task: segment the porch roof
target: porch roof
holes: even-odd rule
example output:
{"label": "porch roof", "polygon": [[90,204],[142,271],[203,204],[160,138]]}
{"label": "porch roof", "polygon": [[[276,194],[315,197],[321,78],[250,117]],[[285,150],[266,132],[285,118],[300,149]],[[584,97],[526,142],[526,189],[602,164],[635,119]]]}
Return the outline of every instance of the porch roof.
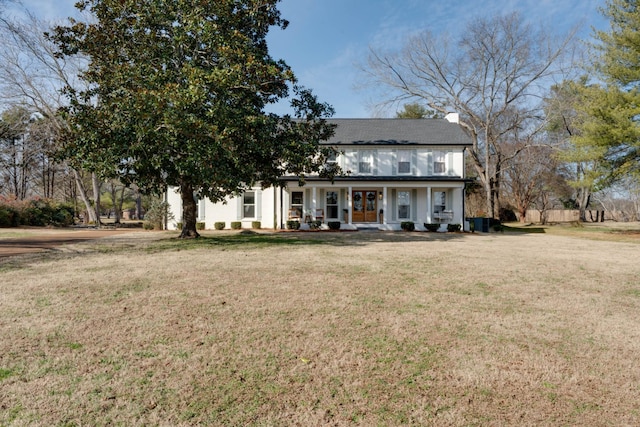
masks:
{"label": "porch roof", "polygon": [[358,145],[412,145],[443,146],[472,146],[472,141],[459,124],[452,123],[445,119],[393,119],[389,118],[377,119],[364,118],[360,119],[329,119],[328,122],[337,125],[333,137],[321,144],[335,146]]}
{"label": "porch roof", "polygon": [[[459,176],[426,176],[422,177],[416,176],[361,176],[353,176],[335,177],[333,182],[361,182],[365,181],[378,182],[387,182],[391,185],[396,182],[417,182],[421,183],[430,182],[463,182],[467,183],[474,182],[474,179],[463,178]],[[312,177],[305,177],[304,182],[323,182],[330,183],[330,179],[314,176]],[[289,182],[298,181],[298,176],[283,176],[278,180]]]}

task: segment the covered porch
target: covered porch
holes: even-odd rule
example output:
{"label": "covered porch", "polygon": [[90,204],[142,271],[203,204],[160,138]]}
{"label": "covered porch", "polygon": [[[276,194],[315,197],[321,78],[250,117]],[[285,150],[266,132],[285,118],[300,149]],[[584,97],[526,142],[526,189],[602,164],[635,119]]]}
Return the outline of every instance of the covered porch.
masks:
{"label": "covered porch", "polygon": [[342,229],[363,229],[400,230],[402,221],[413,221],[417,230],[424,230],[423,224],[457,224],[464,225],[464,182],[369,182],[329,183],[325,181],[308,183],[304,186],[291,185],[282,189],[280,216],[280,227],[285,228],[286,221],[293,220],[300,221],[302,227],[312,221],[321,221],[321,227],[326,228],[329,221],[340,221]]}

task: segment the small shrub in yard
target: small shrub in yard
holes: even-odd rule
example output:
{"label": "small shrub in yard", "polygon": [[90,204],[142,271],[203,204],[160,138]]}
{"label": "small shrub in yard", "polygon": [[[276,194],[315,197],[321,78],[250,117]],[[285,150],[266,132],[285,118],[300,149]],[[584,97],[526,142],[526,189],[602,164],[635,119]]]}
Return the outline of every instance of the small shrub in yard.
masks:
{"label": "small shrub in yard", "polygon": [[435,224],[423,223],[424,226],[428,232],[437,232],[440,227],[440,224]]}
{"label": "small shrub in yard", "polygon": [[415,225],[413,221],[405,221],[401,222],[401,229],[405,231],[414,231],[415,229]]}
{"label": "small shrub in yard", "polygon": [[341,225],[340,221],[329,221],[327,224],[330,230],[339,230]]}
{"label": "small shrub in yard", "polygon": [[143,224],[143,229],[146,230],[152,230],[156,227],[155,226],[152,222],[146,221],[144,221]]}
{"label": "small shrub in yard", "polygon": [[261,222],[259,221],[252,221],[252,229],[261,229]]}
{"label": "small shrub in yard", "polygon": [[461,228],[461,225],[459,224],[448,224],[447,227],[447,231],[450,232],[459,232]]}
{"label": "small shrub in yard", "polygon": [[224,222],[215,222],[214,224],[214,228],[217,230],[222,230],[226,227],[226,223]]}
{"label": "small shrub in yard", "polygon": [[288,220],[286,223],[286,225],[287,229],[292,230],[298,230],[300,227],[300,222],[296,220]]}
{"label": "small shrub in yard", "polygon": [[238,230],[242,228],[242,223],[239,221],[232,221],[230,225],[232,230]]}
{"label": "small shrub in yard", "polygon": [[183,223],[181,222],[177,222],[176,225],[177,230],[182,230],[183,226]]}
{"label": "small shrub in yard", "polygon": [[196,229],[199,230],[204,230],[205,228],[205,222],[196,222]]}

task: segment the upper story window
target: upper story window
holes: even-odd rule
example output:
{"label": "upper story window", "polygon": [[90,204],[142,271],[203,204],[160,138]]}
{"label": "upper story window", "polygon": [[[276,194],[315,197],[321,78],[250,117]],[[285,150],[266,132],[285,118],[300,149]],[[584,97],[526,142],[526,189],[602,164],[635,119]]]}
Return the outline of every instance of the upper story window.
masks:
{"label": "upper story window", "polygon": [[326,158],[326,164],[329,165],[333,165],[337,164],[337,153],[332,151],[333,152],[328,153],[327,157]]}
{"label": "upper story window", "polygon": [[363,174],[371,174],[373,170],[373,150],[362,150],[358,152],[358,173]]}
{"label": "upper story window", "polygon": [[433,156],[433,160],[434,174],[442,174],[446,173],[446,153],[442,151],[434,151]]}
{"label": "upper story window", "polygon": [[328,153],[325,160],[325,170],[328,172],[334,172],[337,168],[338,164],[337,159],[337,154],[335,151],[331,151],[333,152]]}
{"label": "upper story window", "polygon": [[397,168],[398,174],[411,174],[411,164],[412,152],[408,150],[400,150],[397,154]]}

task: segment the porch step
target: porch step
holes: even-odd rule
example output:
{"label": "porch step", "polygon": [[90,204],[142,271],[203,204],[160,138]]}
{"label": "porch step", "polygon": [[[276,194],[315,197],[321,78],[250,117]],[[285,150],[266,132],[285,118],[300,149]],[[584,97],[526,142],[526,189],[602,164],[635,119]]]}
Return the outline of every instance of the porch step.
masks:
{"label": "porch step", "polygon": [[380,224],[374,224],[376,223],[372,224],[354,224],[358,231],[378,231],[380,228]]}

